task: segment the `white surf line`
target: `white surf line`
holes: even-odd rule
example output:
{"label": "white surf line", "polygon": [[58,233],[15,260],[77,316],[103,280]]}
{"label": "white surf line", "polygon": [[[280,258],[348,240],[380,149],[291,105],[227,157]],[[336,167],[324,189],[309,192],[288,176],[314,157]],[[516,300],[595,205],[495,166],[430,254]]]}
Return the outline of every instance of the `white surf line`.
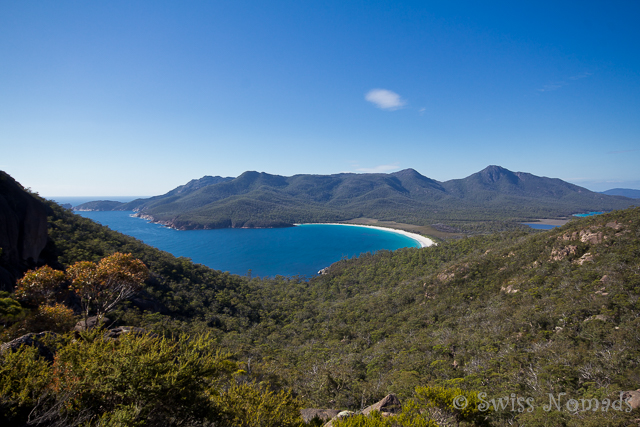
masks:
{"label": "white surf line", "polygon": [[415,233],[408,232],[403,230],[385,227],[374,226],[368,225],[352,224],[336,223],[309,223],[305,224],[294,224],[295,226],[302,225],[312,225],[316,224],[321,225],[338,225],[345,226],[362,227],[374,229],[391,232],[403,235],[412,239],[418,242],[421,248],[428,247],[436,244],[433,240],[419,234]]}

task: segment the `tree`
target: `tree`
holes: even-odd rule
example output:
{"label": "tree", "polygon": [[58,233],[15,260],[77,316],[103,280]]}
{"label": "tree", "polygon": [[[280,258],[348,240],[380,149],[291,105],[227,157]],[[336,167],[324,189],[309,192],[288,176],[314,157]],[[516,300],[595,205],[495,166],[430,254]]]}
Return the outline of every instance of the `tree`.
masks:
{"label": "tree", "polygon": [[120,302],[129,298],[141,290],[143,283],[148,278],[148,269],[143,262],[135,258],[130,254],[115,253],[103,259],[97,264],[87,261],[78,262],[67,269],[67,277],[71,282],[70,288],[80,297],[84,317],[86,321],[91,311],[94,310],[99,320]]}
{"label": "tree", "polygon": [[27,330],[34,332],[41,331],[51,331],[59,333],[63,333],[72,329],[76,323],[77,320],[72,309],[62,304],[57,303],[53,305],[44,305],[40,306],[34,316],[29,318],[26,326]]}
{"label": "tree", "polygon": [[60,291],[60,285],[65,281],[65,274],[61,271],[55,270],[48,266],[44,266],[34,270],[29,270],[18,282],[15,292],[17,298],[25,301],[33,305],[38,306],[44,304],[50,305],[53,304],[57,295]]}

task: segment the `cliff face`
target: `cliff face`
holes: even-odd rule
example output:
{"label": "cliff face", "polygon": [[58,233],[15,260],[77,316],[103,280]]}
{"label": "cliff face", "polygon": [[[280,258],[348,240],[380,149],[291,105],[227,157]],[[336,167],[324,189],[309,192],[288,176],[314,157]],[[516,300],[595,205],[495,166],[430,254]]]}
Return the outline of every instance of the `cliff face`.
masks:
{"label": "cliff face", "polygon": [[32,268],[42,262],[41,255],[48,241],[47,226],[47,211],[45,206],[36,198],[24,190],[25,189],[5,172],[0,171],[0,247],[2,251],[0,258],[0,290],[8,290],[12,289],[16,281],[28,268]]}

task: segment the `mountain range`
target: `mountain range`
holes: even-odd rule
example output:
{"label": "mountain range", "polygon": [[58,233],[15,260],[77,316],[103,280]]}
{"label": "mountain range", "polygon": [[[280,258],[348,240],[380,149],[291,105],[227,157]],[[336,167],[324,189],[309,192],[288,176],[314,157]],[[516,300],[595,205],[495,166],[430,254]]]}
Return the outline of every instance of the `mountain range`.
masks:
{"label": "mountain range", "polygon": [[441,182],[424,176],[411,168],[388,174],[364,174],[344,173],[329,175],[314,175],[304,174],[288,177],[252,171],[246,172],[236,178],[207,176],[190,182],[163,195],[122,204],[110,209],[136,211],[137,215],[179,229],[286,227],[297,223],[342,221],[358,218],[371,218],[423,225],[442,220],[483,221],[500,219],[521,221],[539,218],[555,218],[592,210],[607,211],[629,207],[635,203],[633,199],[594,192],[558,179],[537,176],[527,173],[510,171],[499,166],[490,166],[465,178]]}

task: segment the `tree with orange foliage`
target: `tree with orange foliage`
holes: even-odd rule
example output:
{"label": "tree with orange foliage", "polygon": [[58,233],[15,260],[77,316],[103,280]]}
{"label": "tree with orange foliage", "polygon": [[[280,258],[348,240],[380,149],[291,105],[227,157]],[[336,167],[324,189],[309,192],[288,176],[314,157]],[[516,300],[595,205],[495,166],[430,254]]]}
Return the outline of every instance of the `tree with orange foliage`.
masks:
{"label": "tree with orange foliage", "polygon": [[65,274],[61,271],[55,270],[48,266],[44,266],[34,270],[30,270],[25,274],[23,278],[18,281],[15,293],[17,298],[37,307],[43,304],[52,305],[55,301],[57,295],[61,290],[61,285],[65,279]]}
{"label": "tree with orange foliage", "polygon": [[86,322],[91,311],[94,311],[99,320],[119,303],[129,298],[141,290],[143,283],[148,278],[148,269],[143,262],[135,258],[130,254],[115,253],[103,259],[97,264],[86,261],[78,262],[67,269],[67,277],[71,282],[70,289],[80,297],[84,317]]}
{"label": "tree with orange foliage", "polygon": [[119,303],[129,298],[141,290],[143,283],[148,278],[148,270],[142,261],[136,259],[130,254],[115,253],[96,263],[85,261],[79,262],[68,268],[66,273],[44,266],[37,269],[28,271],[23,278],[19,280],[15,292],[18,299],[40,308],[36,317],[49,319],[53,314],[56,319],[61,316],[65,318],[64,324],[73,317],[70,309],[63,310],[64,306],[55,303],[63,290],[63,285],[66,280],[71,281],[70,290],[76,293],[80,298],[85,324],[91,312],[94,311],[99,320]]}

